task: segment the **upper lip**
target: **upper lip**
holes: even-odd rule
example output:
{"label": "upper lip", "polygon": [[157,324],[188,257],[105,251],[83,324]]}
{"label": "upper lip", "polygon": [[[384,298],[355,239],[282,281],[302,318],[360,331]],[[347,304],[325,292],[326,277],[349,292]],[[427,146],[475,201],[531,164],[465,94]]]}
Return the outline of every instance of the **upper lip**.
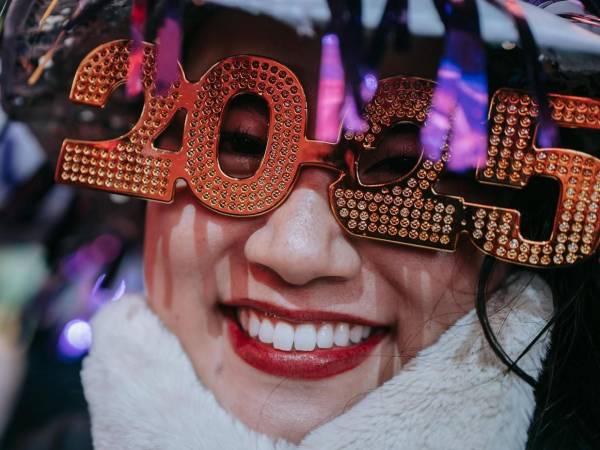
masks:
{"label": "upper lip", "polygon": [[372,327],[387,327],[386,324],[381,323],[355,316],[347,313],[311,310],[289,309],[266,302],[252,299],[242,298],[244,299],[235,299],[223,301],[222,304],[229,307],[250,307],[271,316],[293,323],[310,322],[344,322],[369,326]]}

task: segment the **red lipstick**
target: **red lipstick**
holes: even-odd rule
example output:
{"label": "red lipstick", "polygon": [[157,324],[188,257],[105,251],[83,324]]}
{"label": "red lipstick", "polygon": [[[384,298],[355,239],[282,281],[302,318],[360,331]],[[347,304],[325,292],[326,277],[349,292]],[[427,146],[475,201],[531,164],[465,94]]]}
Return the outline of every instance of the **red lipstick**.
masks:
{"label": "red lipstick", "polygon": [[[369,337],[361,342],[345,347],[317,348],[312,351],[282,351],[249,336],[236,319],[232,308],[227,308],[229,313],[225,315],[230,340],[235,353],[248,364],[257,369],[272,375],[296,379],[315,380],[333,376],[352,369],[364,362],[387,333],[378,324]],[[302,316],[302,321],[314,321],[341,321],[349,316],[338,314],[328,314],[315,312],[285,311],[285,314],[276,314],[272,309],[277,309],[277,313],[282,313],[283,310],[261,303],[261,311],[276,317],[281,317],[288,321],[301,321],[297,318]],[[360,323],[371,326],[372,322],[360,320]],[[245,303],[255,303],[253,300]],[[351,322],[358,323],[353,319]]]}

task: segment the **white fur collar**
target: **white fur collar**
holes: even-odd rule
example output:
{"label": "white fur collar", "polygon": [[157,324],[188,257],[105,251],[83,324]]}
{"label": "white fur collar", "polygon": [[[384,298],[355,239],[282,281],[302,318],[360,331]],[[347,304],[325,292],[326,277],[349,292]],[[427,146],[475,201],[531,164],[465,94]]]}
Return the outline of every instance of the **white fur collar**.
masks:
{"label": "white fur collar", "polygon": [[[464,316],[431,346],[421,352],[393,378],[369,394],[347,412],[311,432],[298,447],[283,441],[276,441],[250,430],[221,407],[210,392],[202,386],[177,340],[138,297],[128,297],[107,305],[93,320],[94,342],[81,374],[91,414],[94,445],[98,449],[211,449],[243,450],[336,449],[499,449],[524,449],[530,419],[535,405],[532,388],[513,374],[507,374],[505,367],[492,352],[483,336],[474,311]],[[492,324],[508,354],[515,358],[543,326],[552,311],[549,289],[540,279],[522,276],[511,281],[509,287],[495,295],[489,305]],[[549,342],[546,334],[520,362],[521,367],[537,378]]]}

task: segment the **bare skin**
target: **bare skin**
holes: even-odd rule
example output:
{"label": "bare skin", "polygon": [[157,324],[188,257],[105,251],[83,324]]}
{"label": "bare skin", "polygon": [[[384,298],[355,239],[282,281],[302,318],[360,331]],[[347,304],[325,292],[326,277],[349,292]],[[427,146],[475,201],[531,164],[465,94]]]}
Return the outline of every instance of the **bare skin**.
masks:
{"label": "bare skin", "polygon": [[[223,407],[251,428],[268,435],[298,442],[313,429],[337,416],[367,393],[393,376],[419,351],[435,342],[446,329],[472,308],[482,254],[463,240],[455,253],[442,253],[351,238],[339,226],[330,212],[326,189],[336,175],[323,169],[311,168],[302,171],[293,190],[283,205],[264,216],[243,219],[220,216],[205,209],[187,189],[178,189],[173,204],[149,203],[147,212],[144,262],[149,304],[169,329],[177,336],[203,384],[212,391]],[[231,298],[253,298],[284,308],[340,312],[388,325],[391,331],[364,363],[351,370],[322,380],[299,380],[269,375],[250,366],[234,353],[228,338],[223,317],[216,305]],[[260,54],[282,61],[297,71],[307,91],[310,111],[316,97],[319,61],[318,39],[298,38],[293,30],[269,20],[228,13],[214,17],[192,41],[185,70],[190,79],[197,79],[216,61],[227,56],[243,53]],[[259,137],[265,133],[267,125],[262,115],[251,108],[231,109],[224,125],[225,131],[243,128],[245,132]],[[419,74],[407,67],[420,57],[414,55],[399,61],[388,59],[382,75]],[[245,163],[229,153],[221,163],[234,171]],[[431,77],[435,62],[423,61],[420,75]],[[501,266],[492,286],[500,282],[505,272]]]}

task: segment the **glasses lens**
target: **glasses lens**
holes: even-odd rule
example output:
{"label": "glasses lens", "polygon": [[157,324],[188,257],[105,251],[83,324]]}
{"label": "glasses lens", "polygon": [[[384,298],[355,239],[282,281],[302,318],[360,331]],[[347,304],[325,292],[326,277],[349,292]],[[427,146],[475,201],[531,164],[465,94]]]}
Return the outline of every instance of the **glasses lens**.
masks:
{"label": "glasses lens", "polygon": [[385,131],[376,143],[375,150],[362,150],[358,162],[358,175],[361,182],[366,185],[374,185],[385,184],[402,179],[411,173],[417,166],[421,160],[423,153],[419,138],[419,127],[411,123],[397,123]]}
{"label": "glasses lens", "polygon": [[230,177],[241,179],[248,178],[254,175],[260,166],[264,156],[268,136],[269,122],[269,110],[266,101],[257,95],[247,94],[242,94],[233,98],[227,106],[223,116],[218,149],[218,161],[223,172]]}

